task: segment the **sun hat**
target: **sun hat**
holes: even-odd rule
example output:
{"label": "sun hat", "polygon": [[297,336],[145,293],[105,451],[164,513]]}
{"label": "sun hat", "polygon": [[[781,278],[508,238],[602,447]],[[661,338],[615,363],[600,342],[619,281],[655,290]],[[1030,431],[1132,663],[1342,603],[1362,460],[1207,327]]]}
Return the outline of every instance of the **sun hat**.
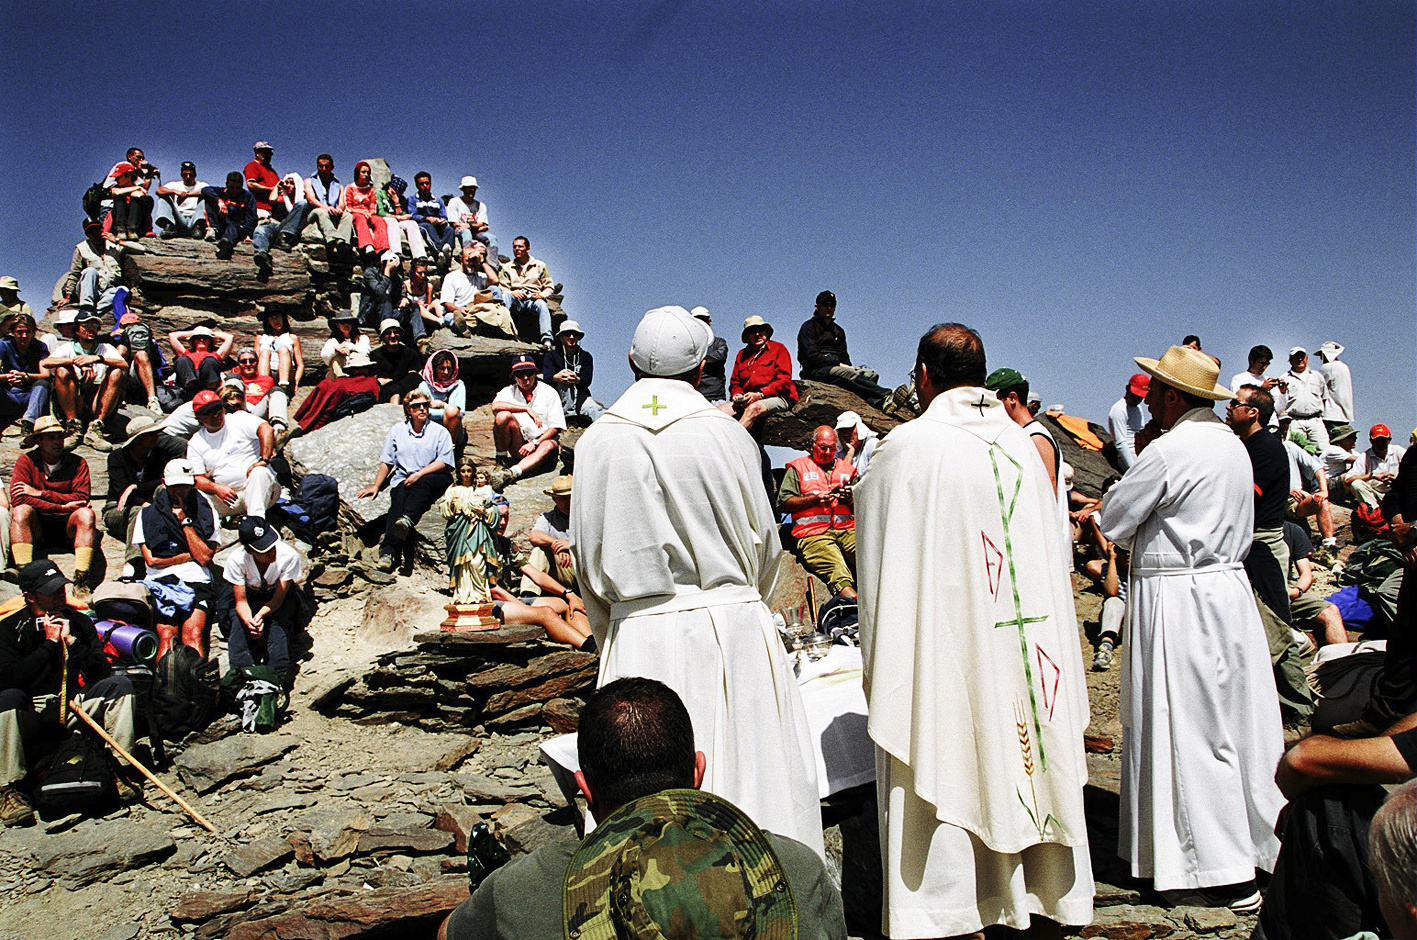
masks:
{"label": "sun hat", "polygon": [[197,415],[209,412],[220,411],[223,407],[220,398],[215,391],[204,389],[195,394],[192,400],[193,412]]}
{"label": "sun hat", "polygon": [[1331,441],[1335,442],[1350,438],[1356,439],[1357,435],[1356,429],[1351,426],[1351,424],[1344,423],[1336,426],[1331,430],[1329,436]]}
{"label": "sun hat", "polygon": [[164,426],[163,422],[144,414],[139,414],[129,421],[125,430],[127,437],[119,447],[125,448],[143,436],[160,432]]}
{"label": "sun hat", "polygon": [[630,359],[633,365],[645,375],[653,377],[667,377],[681,375],[697,368],[703,361],[712,338],[712,332],[706,323],[695,318],[681,306],[663,306],[646,312],[635,330],[630,350]]}
{"label": "sun hat", "polygon": [[258,151],[265,150],[273,152],[273,147],[267,142],[263,140],[258,140],[253,146],[253,151]]}
{"label": "sun hat", "polygon": [[709,309],[703,306],[695,306],[690,312],[693,317],[701,320],[708,321],[712,318]]}
{"label": "sun hat", "polygon": [[1390,429],[1384,424],[1379,423],[1373,425],[1369,432],[1370,439],[1374,439],[1385,438],[1390,440],[1392,436]]}
{"label": "sun hat", "polygon": [[379,259],[381,264],[390,261],[398,262],[402,260],[398,253],[391,250],[385,250],[380,254]]}
{"label": "sun hat", "polygon": [[0,278],[0,289],[5,289],[19,291],[20,287],[19,282],[12,276],[4,276]]}
{"label": "sun hat", "polygon": [[188,485],[193,485],[195,481],[191,462],[184,458],[178,458],[169,461],[164,468],[163,477],[163,486]]}
{"label": "sun hat", "polygon": [[200,337],[204,337],[210,339],[214,338],[214,333],[209,327],[202,325],[192,329],[189,334],[189,339],[194,339]]}
{"label": "sun hat", "polygon": [[773,332],[773,327],[760,316],[754,315],[745,319],[740,339],[746,343],[749,331],[755,329],[765,329],[767,333],[767,337],[771,339]]}
{"label": "sun hat", "polygon": [[563,474],[555,477],[548,488],[543,491],[545,495],[554,496],[570,496],[572,492],[573,475]]}
{"label": "sun hat", "polygon": [[371,367],[376,365],[374,361],[366,354],[360,350],[356,350],[347,356],[343,367],[346,371],[353,369]]}
{"label": "sun hat", "polygon": [[866,425],[858,413],[850,410],[840,413],[834,427],[838,430],[854,428],[862,440],[877,436],[877,433]]}
{"label": "sun hat", "polygon": [[101,323],[101,317],[93,310],[80,310],[73,321],[77,324],[92,321]]}
{"label": "sun hat", "polygon": [[1138,373],[1132,375],[1127,384],[1127,391],[1134,395],[1145,397],[1149,388],[1149,376],[1144,373]]}
{"label": "sun hat", "polygon": [[396,329],[402,332],[402,324],[397,318],[386,318],[379,323],[379,333],[381,336],[390,329]]}
{"label": "sun hat", "polygon": [[1027,379],[1023,374],[1014,369],[1006,367],[995,370],[989,374],[983,386],[990,391],[1000,392],[1013,389],[1026,383]]}
{"label": "sun hat", "polygon": [[589,834],[572,856],[563,885],[563,918],[566,936],[578,940],[648,940],[672,936],[715,937],[751,937],[757,940],[796,940],[798,926],[797,905],[784,868],[762,830],[734,805],[719,797],[697,789],[670,789],[635,800],[610,815]]}
{"label": "sun hat", "polygon": [[66,324],[71,324],[75,322],[77,318],[77,311],[73,308],[67,308],[59,310],[56,314],[53,321],[56,326]]}
{"label": "sun hat", "polygon": [[1159,360],[1145,357],[1133,357],[1138,366],[1151,376],[1181,391],[1213,400],[1228,400],[1236,397],[1230,390],[1218,384],[1219,367],[1216,360],[1203,352],[1189,347],[1171,346]]}
{"label": "sun hat", "polygon": [[31,431],[24,439],[23,446],[32,448],[37,442],[39,437],[47,433],[58,433],[63,434],[65,430],[63,424],[51,415],[44,415],[37,419]]}
{"label": "sun hat", "polygon": [[557,336],[569,333],[574,333],[580,337],[584,337],[585,333],[579,326],[578,322],[567,318],[562,324],[557,332]]}
{"label": "sun hat", "polygon": [[218,391],[227,388],[234,388],[244,393],[246,389],[246,383],[240,376],[232,374],[224,378],[219,387]]}
{"label": "sun hat", "polygon": [[476,177],[471,175],[466,175],[460,180],[459,189],[471,187],[474,188],[478,187],[478,183]]}
{"label": "sun hat", "polygon": [[263,518],[248,515],[241,522],[238,532],[238,539],[243,546],[251,551],[264,552],[273,547],[279,540],[279,532]]}

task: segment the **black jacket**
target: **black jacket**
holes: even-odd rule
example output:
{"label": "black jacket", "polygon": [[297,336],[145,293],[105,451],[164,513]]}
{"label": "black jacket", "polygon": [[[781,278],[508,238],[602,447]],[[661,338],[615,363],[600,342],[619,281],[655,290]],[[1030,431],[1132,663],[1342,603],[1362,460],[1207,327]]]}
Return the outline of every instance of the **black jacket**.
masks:
{"label": "black jacket", "polygon": [[[20,689],[31,696],[60,693],[62,654],[60,644],[47,640],[35,615],[26,607],[0,620],[0,689]],[[109,675],[111,670],[92,622],[86,615],[66,607],[70,634],[76,639],[69,649],[69,692],[71,697],[81,689]]]}

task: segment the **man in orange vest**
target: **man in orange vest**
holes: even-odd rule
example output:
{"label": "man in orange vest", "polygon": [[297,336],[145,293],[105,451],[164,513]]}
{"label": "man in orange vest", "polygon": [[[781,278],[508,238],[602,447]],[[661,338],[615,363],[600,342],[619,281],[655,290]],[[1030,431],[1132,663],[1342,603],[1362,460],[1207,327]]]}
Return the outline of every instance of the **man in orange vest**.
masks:
{"label": "man in orange vest", "polygon": [[796,539],[802,562],[808,571],[826,583],[835,594],[855,599],[855,521],[850,488],[857,475],[852,463],[836,457],[838,442],[835,431],[830,426],[820,426],[815,431],[812,449],[808,454],[789,461],[778,495],[778,510],[792,514],[791,534]]}

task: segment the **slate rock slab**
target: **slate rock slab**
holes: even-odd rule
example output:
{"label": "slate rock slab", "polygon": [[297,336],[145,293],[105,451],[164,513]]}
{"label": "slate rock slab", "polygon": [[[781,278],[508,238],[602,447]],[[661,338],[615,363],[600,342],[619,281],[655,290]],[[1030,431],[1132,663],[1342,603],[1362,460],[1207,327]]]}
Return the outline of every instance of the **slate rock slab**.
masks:
{"label": "slate rock slab", "polygon": [[277,835],[271,834],[246,844],[236,846],[227,853],[223,863],[238,877],[245,878],[293,855],[294,849],[287,840]]}
{"label": "slate rock slab", "polygon": [[238,734],[213,743],[189,748],[176,760],[175,765],[180,779],[200,793],[207,793],[230,781],[254,775],[264,767],[297,747],[298,740],[289,736],[278,736]]}
{"label": "slate rock slab", "polygon": [[169,834],[150,825],[126,820],[119,820],[86,830],[67,833],[62,836],[45,840],[33,849],[36,868],[48,874],[69,879],[79,887],[117,873],[160,862],[176,851],[176,844]]}

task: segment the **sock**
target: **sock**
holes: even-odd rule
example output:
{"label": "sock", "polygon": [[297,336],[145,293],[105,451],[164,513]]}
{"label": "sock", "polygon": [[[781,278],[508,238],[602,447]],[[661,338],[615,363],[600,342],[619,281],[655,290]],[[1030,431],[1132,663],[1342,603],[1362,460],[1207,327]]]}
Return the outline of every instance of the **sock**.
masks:
{"label": "sock", "polygon": [[1331,547],[1336,546],[1336,537],[1330,537],[1324,539],[1322,544],[1326,547]]}
{"label": "sock", "polygon": [[33,545],[29,543],[14,543],[12,546],[12,552],[16,567],[21,568],[33,561]]}
{"label": "sock", "polygon": [[92,567],[94,552],[93,547],[75,547],[75,575],[76,579],[89,573]]}
{"label": "sock", "polygon": [[496,458],[500,460],[501,459],[510,457],[510,452],[506,451],[496,451]]}
{"label": "sock", "polygon": [[512,468],[509,473],[509,481],[514,481],[520,478],[522,474],[521,470],[516,468]]}

